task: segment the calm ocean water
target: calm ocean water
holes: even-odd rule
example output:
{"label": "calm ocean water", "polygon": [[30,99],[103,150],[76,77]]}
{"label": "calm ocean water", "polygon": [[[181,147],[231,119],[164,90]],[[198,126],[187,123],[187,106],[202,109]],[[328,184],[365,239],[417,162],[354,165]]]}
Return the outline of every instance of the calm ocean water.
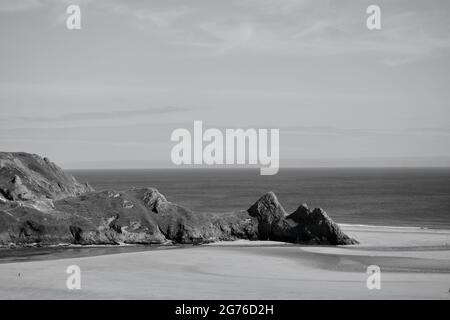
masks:
{"label": "calm ocean water", "polygon": [[133,187],[155,187],[171,201],[187,207],[195,211],[210,212],[221,212],[246,209],[267,191],[274,191],[287,212],[292,212],[302,203],[306,203],[311,207],[322,207],[336,222],[341,223],[399,226],[413,226],[435,228],[450,228],[450,169],[425,168],[417,169],[281,169],[276,176],[260,176],[258,169],[178,169],[144,170],[79,170],[70,172],[80,181],[88,181],[96,190],[107,189],[121,190]]}

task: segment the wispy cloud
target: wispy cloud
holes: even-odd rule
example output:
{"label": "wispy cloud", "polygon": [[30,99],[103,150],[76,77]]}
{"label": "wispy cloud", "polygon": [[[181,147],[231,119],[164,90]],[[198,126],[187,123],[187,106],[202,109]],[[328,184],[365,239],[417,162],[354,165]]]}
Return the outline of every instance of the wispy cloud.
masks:
{"label": "wispy cloud", "polygon": [[409,135],[441,135],[446,136],[450,134],[450,128],[436,127],[412,128],[400,128],[387,130],[367,128],[343,128],[327,126],[285,126],[280,128],[283,134],[292,135],[309,135],[332,136],[351,136],[355,137],[360,136],[378,136]]}
{"label": "wispy cloud", "polygon": [[277,0],[240,0],[232,2],[236,5],[243,7],[247,7],[253,10],[257,10],[259,13],[271,15],[290,15],[303,8],[312,1],[308,0],[285,0],[281,1]]}
{"label": "wispy cloud", "polygon": [[[72,5],[74,4],[79,5],[86,5],[97,0],[0,0],[0,12],[12,13],[13,12],[21,12],[29,10],[34,10],[34,9],[43,7],[48,8],[62,7]],[[103,0],[98,0],[99,2]]]}
{"label": "wispy cloud", "polygon": [[41,122],[46,121],[54,123],[56,122],[73,121],[102,120],[108,120],[128,118],[151,115],[172,113],[185,111],[185,108],[170,106],[164,107],[149,108],[137,109],[128,109],[104,112],[88,112],[70,113],[52,117],[32,116],[26,116],[4,117],[0,118],[0,121],[9,122],[13,121],[28,122]]}
{"label": "wispy cloud", "polygon": [[264,0],[247,0],[223,3],[212,1],[203,7],[194,1],[188,5],[171,4],[164,7],[134,7],[129,3],[109,7],[115,12],[135,19],[142,30],[159,34],[167,43],[209,50],[213,53],[225,54],[240,51],[286,55],[314,56],[321,55],[357,54],[361,53],[379,56],[381,61],[387,65],[392,66],[412,62],[426,57],[441,49],[450,49],[450,38],[447,32],[429,26],[445,23],[450,6],[444,4],[442,12],[428,11],[421,11],[413,6],[407,6],[402,10],[400,4],[382,11],[382,30],[377,32],[369,32],[365,26],[366,15],[364,6],[356,1],[338,6],[325,1],[291,0],[286,1]]}
{"label": "wispy cloud", "polygon": [[2,0],[0,3],[0,12],[15,12],[27,10],[36,8],[40,6],[42,4],[40,0]]}
{"label": "wispy cloud", "polygon": [[[365,26],[366,18],[365,5],[359,1],[333,2],[321,0],[251,0],[229,1],[212,0],[206,1],[158,1],[78,0],[85,10],[101,12],[119,16],[141,31],[149,33],[170,45],[181,46],[185,49],[197,50],[201,54],[226,54],[245,51],[252,53],[282,55],[319,56],[362,54],[376,56],[383,63],[389,66],[395,66],[412,62],[429,57],[437,52],[450,49],[450,27],[447,22],[450,11],[450,4],[440,0],[438,10],[430,6],[423,6],[422,1],[378,1],[382,8],[382,31],[369,32]],[[44,5],[50,7],[61,6],[61,1],[53,0],[1,0],[0,11],[21,11]]]}
{"label": "wispy cloud", "polygon": [[144,5],[138,5],[134,3],[109,1],[100,3],[99,6],[102,10],[118,15],[125,19],[131,19],[132,24],[138,27],[140,30],[167,37],[167,40],[179,34],[178,26],[175,26],[176,22],[194,11],[194,9],[182,4],[176,4],[162,7],[154,4],[156,3],[149,2]]}

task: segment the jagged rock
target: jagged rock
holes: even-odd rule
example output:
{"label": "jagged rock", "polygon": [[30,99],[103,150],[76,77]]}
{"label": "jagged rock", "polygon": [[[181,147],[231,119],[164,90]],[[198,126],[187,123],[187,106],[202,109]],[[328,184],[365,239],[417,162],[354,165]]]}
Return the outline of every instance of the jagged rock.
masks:
{"label": "jagged rock", "polygon": [[261,221],[268,222],[266,223],[271,223],[275,220],[283,218],[287,215],[284,209],[273,192],[269,192],[264,195],[247,210],[250,215],[256,217]]}
{"label": "jagged rock", "polygon": [[289,215],[287,215],[275,195],[271,191],[263,196],[253,205],[248,210],[249,214],[258,218],[258,237],[262,240],[271,240],[298,243],[309,243],[338,245],[347,244],[354,244],[358,243],[356,240],[352,239],[343,233],[337,224],[333,222],[326,213],[322,209],[318,208],[311,210],[304,204],[300,206],[296,211]]}
{"label": "jagged rock", "polygon": [[259,239],[266,240],[279,240],[274,233],[278,233],[276,229],[283,228],[284,224],[284,220],[286,213],[284,209],[273,192],[269,192],[264,195],[257,201],[247,210],[250,216],[258,218],[258,235]]}
{"label": "jagged rock", "polygon": [[335,245],[340,244],[356,244],[358,242],[344,234],[339,227],[326,213],[322,208],[316,208],[311,210],[305,205],[301,205],[298,209],[286,218],[293,227],[297,236],[299,241],[307,241],[315,243],[327,243]]}
{"label": "jagged rock", "polygon": [[156,189],[148,188],[145,192],[142,199],[146,207],[156,213],[160,210],[162,205],[167,203],[167,201],[165,197],[157,190]]}

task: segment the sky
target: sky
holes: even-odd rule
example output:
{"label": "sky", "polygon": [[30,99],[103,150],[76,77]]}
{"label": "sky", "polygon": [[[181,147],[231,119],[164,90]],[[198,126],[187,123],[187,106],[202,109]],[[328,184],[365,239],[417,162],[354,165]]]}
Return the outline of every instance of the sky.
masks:
{"label": "sky", "polygon": [[[450,166],[450,2],[446,0],[370,0],[243,0],[239,1],[199,0],[180,1],[56,0],[1,0],[0,5],[0,150],[33,152],[45,156],[65,168],[145,168],[170,167],[171,133],[176,128],[193,129],[193,120],[202,120],[205,128],[276,128],[280,130],[280,167],[326,166]],[[68,30],[66,7],[75,3],[81,7],[81,30]],[[366,9],[371,3],[381,7],[381,30],[368,30]]]}

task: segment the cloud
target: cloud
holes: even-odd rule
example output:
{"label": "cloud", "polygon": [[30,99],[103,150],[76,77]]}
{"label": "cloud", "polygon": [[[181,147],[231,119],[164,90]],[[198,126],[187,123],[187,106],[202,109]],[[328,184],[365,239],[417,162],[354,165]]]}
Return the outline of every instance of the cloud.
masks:
{"label": "cloud", "polygon": [[236,6],[241,7],[247,8],[260,14],[269,15],[289,15],[298,14],[298,11],[304,9],[309,4],[317,2],[318,1],[304,0],[282,0],[284,1],[276,0],[239,0],[233,2]]}
{"label": "cloud", "polygon": [[20,116],[4,118],[0,118],[0,121],[9,122],[13,121],[28,122],[55,122],[76,121],[99,120],[109,120],[127,118],[144,116],[149,115],[163,114],[186,111],[184,108],[169,106],[164,107],[150,108],[126,110],[120,110],[104,112],[85,112],[65,114],[53,117],[29,116]]}
{"label": "cloud", "polygon": [[122,16],[122,17],[131,19],[132,24],[138,27],[141,31],[151,32],[156,35],[158,34],[171,37],[175,36],[178,32],[174,25],[178,21],[194,11],[193,9],[185,5],[176,4],[171,6],[160,7],[149,1],[146,5],[137,5],[131,2],[121,2],[119,3],[113,1],[109,2],[103,2],[98,6],[103,10]]}
{"label": "cloud", "polygon": [[161,10],[138,10],[132,11],[132,14],[138,19],[142,21],[147,21],[151,22],[155,26],[161,28],[168,28],[179,19],[192,11],[189,8],[184,6],[179,6],[181,7],[177,7]]}
{"label": "cloud", "polygon": [[48,9],[54,8],[58,8],[62,6],[77,5],[85,5],[89,3],[96,1],[94,0],[0,0],[0,12],[10,13],[17,12],[21,12],[31,10],[42,7],[46,7]]}
{"label": "cloud", "polygon": [[[84,5],[84,9],[118,16],[140,31],[151,34],[169,45],[181,46],[185,49],[193,49],[201,55],[210,54],[229,54],[235,52],[245,52],[271,55],[308,57],[342,55],[358,55],[373,56],[386,65],[392,67],[425,59],[444,50],[450,50],[450,28],[447,22],[450,9],[450,5],[442,1],[436,6],[424,5],[422,1],[380,1],[382,12],[382,31],[368,31],[365,25],[367,15],[365,5],[357,1],[335,3],[327,1],[295,0],[251,0],[229,1],[212,0],[206,1],[130,1],[78,0]],[[0,11],[19,11],[43,5],[52,6],[61,5],[59,0],[2,0],[0,4]]]}
{"label": "cloud", "polygon": [[308,135],[331,136],[350,136],[354,137],[361,136],[371,136],[400,135],[404,136],[413,135],[440,135],[445,136],[450,134],[450,128],[434,127],[396,129],[392,130],[386,130],[366,128],[342,128],[326,126],[285,126],[279,128],[283,134],[298,135]]}
{"label": "cloud", "polygon": [[446,135],[450,135],[450,128],[440,127],[425,127],[421,128],[410,128],[405,131],[408,132],[416,134],[435,134],[442,135],[440,134]]}
{"label": "cloud", "polygon": [[443,4],[441,12],[436,12],[430,7],[424,10],[415,5],[401,7],[403,3],[382,6],[382,30],[374,32],[370,31],[365,27],[366,15],[364,5],[353,2],[338,6],[325,1],[290,0],[285,1],[265,0],[248,0],[223,3],[212,1],[208,7],[167,7],[163,9],[148,9],[150,13],[131,14],[135,19],[151,21],[151,25],[146,29],[156,33],[154,26],[158,27],[166,43],[196,48],[203,51],[208,50],[214,54],[226,54],[246,51],[250,53],[305,56],[306,57],[362,54],[376,57],[387,66],[395,66],[412,62],[429,57],[442,49],[446,50],[450,49],[450,38],[445,24],[448,14],[448,6]]}
{"label": "cloud", "polygon": [[222,53],[247,46],[251,42],[254,37],[255,30],[253,25],[249,23],[235,24],[224,24],[213,22],[209,22],[202,24],[198,27],[204,31],[212,37],[210,38],[215,40],[211,45],[216,47],[216,49]]}
{"label": "cloud", "polygon": [[40,6],[42,4],[40,0],[3,0],[1,1],[0,2],[0,12],[14,12],[27,10],[36,8]]}

